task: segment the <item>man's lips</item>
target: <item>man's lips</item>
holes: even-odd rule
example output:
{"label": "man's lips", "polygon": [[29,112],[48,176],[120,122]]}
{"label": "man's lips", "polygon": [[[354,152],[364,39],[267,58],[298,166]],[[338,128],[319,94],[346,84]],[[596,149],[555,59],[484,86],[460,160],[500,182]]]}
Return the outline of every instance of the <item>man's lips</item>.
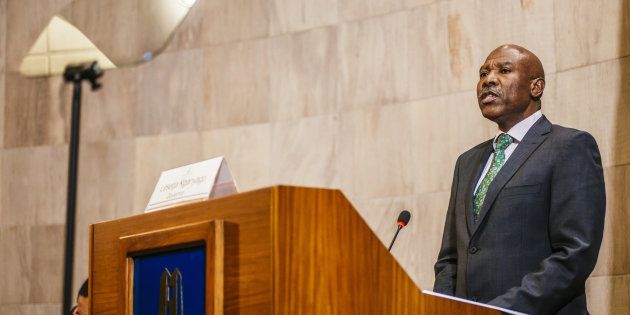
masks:
{"label": "man's lips", "polygon": [[499,95],[500,94],[494,91],[485,91],[480,94],[479,99],[483,104],[487,104],[492,102],[496,100],[498,97]]}

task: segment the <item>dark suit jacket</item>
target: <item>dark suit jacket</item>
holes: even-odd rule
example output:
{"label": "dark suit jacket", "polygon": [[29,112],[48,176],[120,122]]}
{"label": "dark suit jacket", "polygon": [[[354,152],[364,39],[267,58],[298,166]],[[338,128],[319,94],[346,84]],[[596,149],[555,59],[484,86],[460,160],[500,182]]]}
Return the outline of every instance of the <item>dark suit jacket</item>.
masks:
{"label": "dark suit jacket", "polygon": [[441,248],[435,267],[435,291],[532,314],[587,314],[585,291],[585,281],[595,266],[602,238],[605,212],[605,190],[600,154],[594,138],[585,132],[553,125],[543,116],[531,128],[501,169],[489,187],[477,224],[472,223],[473,190],[493,149],[491,139],[460,155],[456,164]]}

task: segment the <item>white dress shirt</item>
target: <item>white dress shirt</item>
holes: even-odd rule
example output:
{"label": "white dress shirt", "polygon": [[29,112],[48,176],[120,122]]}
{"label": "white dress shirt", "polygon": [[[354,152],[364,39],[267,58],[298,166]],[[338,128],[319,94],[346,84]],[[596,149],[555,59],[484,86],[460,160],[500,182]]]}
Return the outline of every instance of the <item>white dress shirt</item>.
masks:
{"label": "white dress shirt", "polygon": [[[543,116],[540,109],[533,114],[529,116],[515,125],[506,133],[513,138],[513,142],[506,148],[504,152],[505,156],[505,164],[518,145],[522,140],[531,127]],[[478,188],[489,169],[493,158],[495,153],[492,153],[486,163],[482,173],[474,189],[475,195]],[[493,142],[493,146],[496,150],[496,143],[498,136],[505,132],[499,130],[495,136]]]}

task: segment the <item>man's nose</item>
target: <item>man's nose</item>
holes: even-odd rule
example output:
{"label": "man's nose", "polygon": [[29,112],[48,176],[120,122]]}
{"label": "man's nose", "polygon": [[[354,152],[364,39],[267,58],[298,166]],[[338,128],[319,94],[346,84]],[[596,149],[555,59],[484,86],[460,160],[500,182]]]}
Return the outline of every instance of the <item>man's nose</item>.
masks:
{"label": "man's nose", "polygon": [[490,71],[483,80],[482,85],[483,87],[492,86],[496,86],[497,84],[497,78],[493,71]]}

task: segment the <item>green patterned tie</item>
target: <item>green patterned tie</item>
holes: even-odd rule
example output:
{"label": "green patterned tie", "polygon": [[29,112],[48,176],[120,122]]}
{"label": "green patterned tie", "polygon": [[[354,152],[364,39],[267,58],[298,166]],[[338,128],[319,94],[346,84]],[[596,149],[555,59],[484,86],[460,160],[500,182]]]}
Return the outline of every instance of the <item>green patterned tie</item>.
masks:
{"label": "green patterned tie", "polygon": [[488,189],[491,183],[505,162],[505,149],[513,142],[513,138],[505,133],[503,133],[498,137],[493,159],[489,169],[478,188],[474,197],[473,216],[473,222],[476,223]]}

